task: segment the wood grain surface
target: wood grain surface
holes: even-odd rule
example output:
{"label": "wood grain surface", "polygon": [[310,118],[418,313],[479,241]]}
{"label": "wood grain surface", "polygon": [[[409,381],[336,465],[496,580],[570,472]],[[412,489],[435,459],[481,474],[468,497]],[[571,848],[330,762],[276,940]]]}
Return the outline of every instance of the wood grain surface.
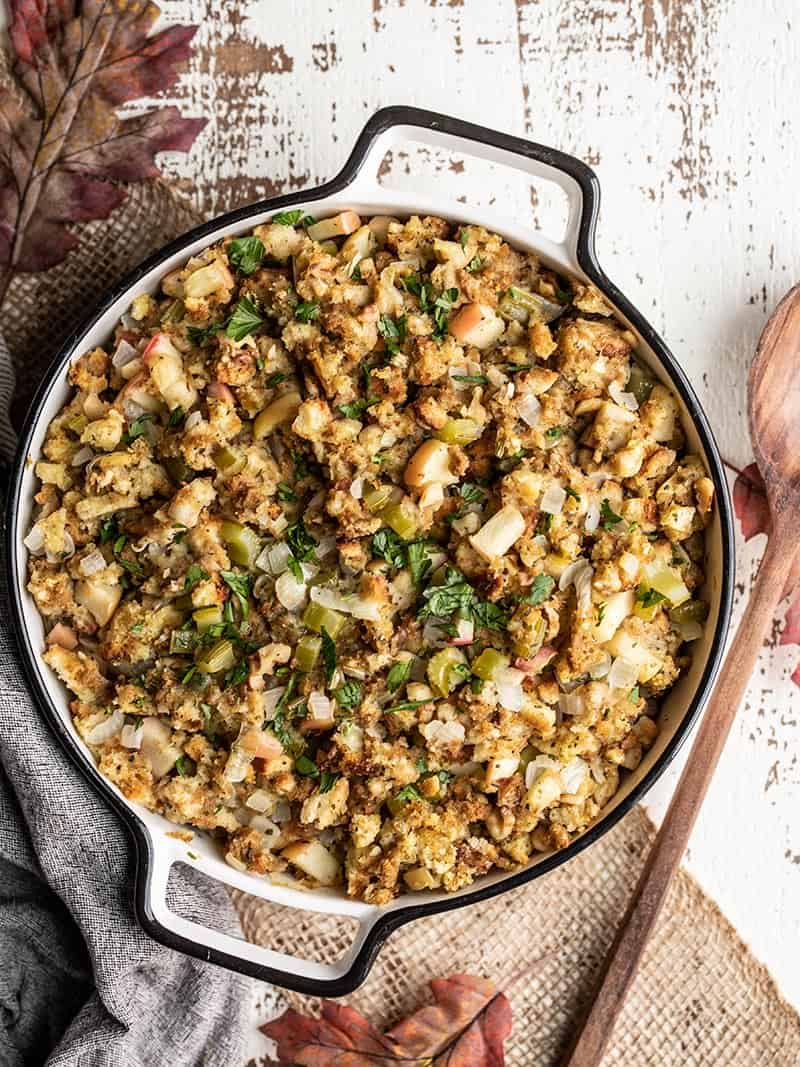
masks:
{"label": "wood grain surface", "polygon": [[[198,55],[172,95],[187,113],[211,117],[191,156],[170,161],[171,172],[195,184],[204,207],[213,212],[263,195],[310,186],[336,173],[367,115],[387,103],[411,103],[447,112],[559,147],[588,161],[599,174],[604,196],[597,247],[607,272],[662,332],[697,388],[726,457],[739,467],[751,460],[743,409],[746,368],[765,318],[800,273],[798,96],[800,92],[800,7],[786,0],[216,0],[160,0],[167,22],[198,22]],[[800,650],[777,646],[781,623],[775,622],[690,844],[688,865],[774,974],[788,999],[800,1006],[800,967],[796,949],[800,926],[800,694],[788,679]],[[446,182],[458,199],[501,205],[503,214],[533,217],[545,230],[558,224],[562,207],[558,199],[474,161],[411,150],[384,161],[384,181],[413,190]],[[760,538],[738,548],[737,615],[764,545]],[[660,782],[649,809],[657,817],[676,782],[677,769]]]}

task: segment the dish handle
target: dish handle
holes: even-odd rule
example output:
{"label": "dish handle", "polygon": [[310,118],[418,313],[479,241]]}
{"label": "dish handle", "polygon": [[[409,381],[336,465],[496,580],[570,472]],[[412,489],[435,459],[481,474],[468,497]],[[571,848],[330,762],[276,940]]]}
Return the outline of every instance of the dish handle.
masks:
{"label": "dish handle", "polygon": [[378,911],[363,917],[356,916],[359,926],[351,947],[339,961],[324,963],[292,956],[246,940],[179,915],[168,907],[167,889],[171,867],[180,860],[167,850],[156,847],[148,839],[146,857],[136,885],[136,914],[140,923],[151,937],[168,947],[254,978],[308,995],[330,997],[342,996],[351,992],[363,982],[382,943],[394,927],[390,915]]}
{"label": "dish handle", "polygon": [[336,181],[346,182],[354,196],[379,193],[378,171],[387,151],[400,144],[413,141],[471,156],[508,167],[553,183],[562,189],[568,200],[568,219],[563,238],[552,243],[571,263],[595,262],[595,234],[600,198],[599,183],[592,169],[577,158],[552,148],[439,113],[406,106],[392,106],[377,111],[366,124],[346,164]]}

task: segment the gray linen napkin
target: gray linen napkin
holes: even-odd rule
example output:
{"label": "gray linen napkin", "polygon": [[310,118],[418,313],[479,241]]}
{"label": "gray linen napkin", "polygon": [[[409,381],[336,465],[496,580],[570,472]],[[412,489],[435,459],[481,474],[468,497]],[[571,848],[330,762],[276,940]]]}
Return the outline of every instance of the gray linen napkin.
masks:
{"label": "gray linen napkin", "polygon": [[[132,912],[133,844],[116,815],[85,781],[55,739],[25,685],[8,619],[4,561],[0,561],[0,916],[0,1067],[17,1067],[47,1063],[49,1067],[190,1067],[238,1067],[243,1062],[245,1036],[251,1017],[255,982],[160,946],[139,928]],[[239,932],[235,913],[222,886],[184,868],[174,878],[176,910],[189,918]],[[12,453],[14,436],[6,415],[14,384],[8,350],[0,338],[0,451],[5,459]]]}

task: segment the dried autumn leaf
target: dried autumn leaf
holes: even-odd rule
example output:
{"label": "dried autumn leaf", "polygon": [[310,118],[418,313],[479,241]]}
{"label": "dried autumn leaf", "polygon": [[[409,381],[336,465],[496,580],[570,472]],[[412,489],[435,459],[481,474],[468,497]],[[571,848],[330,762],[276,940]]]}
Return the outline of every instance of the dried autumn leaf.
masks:
{"label": "dried autumn leaf", "polygon": [[[733,491],[734,512],[739,520],[745,541],[761,533],[769,533],[769,510],[763,480],[756,464],[752,463],[737,473]],[[800,644],[800,557],[797,558],[784,588],[784,596],[793,597],[785,614],[785,624],[779,640],[780,645]],[[800,663],[791,675],[793,682],[800,687]]]}
{"label": "dried autumn leaf", "polygon": [[767,532],[769,527],[769,513],[763,480],[756,464],[752,463],[737,473],[733,490],[733,501],[735,513],[740,522],[743,536],[747,542],[758,534]]}
{"label": "dried autumn leaf", "polygon": [[160,12],[156,4],[134,0],[9,0],[10,36],[15,55],[14,72],[19,92],[4,90],[0,98],[0,298],[15,270],[40,271],[59,263],[78,240],[68,227],[77,222],[107,217],[127,196],[123,184],[159,175],[154,156],[165,150],[188,150],[207,120],[182,118],[176,107],[156,108],[138,116],[120,118],[115,110],[118,105],[171,87],[178,77],[178,65],[190,55],[189,43],[197,27],[177,26],[150,34]]}
{"label": "dried autumn leaf", "polygon": [[322,1018],[315,1019],[289,1009],[279,1018],[262,1026],[262,1032],[276,1042],[279,1063],[311,1067],[385,1067],[394,1063],[410,1067],[504,1067],[503,1045],[513,1026],[509,1000],[488,981],[459,973],[450,978],[432,980],[431,987],[436,1003],[422,1008],[382,1035],[356,1009],[327,1000],[321,1002]]}

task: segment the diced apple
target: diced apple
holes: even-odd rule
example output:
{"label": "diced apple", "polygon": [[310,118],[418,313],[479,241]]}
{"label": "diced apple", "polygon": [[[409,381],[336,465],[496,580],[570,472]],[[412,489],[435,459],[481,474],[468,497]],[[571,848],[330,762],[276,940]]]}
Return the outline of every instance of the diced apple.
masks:
{"label": "diced apple", "polygon": [[336,884],[340,878],[339,866],[333,855],[317,840],[295,843],[282,850],[281,855],[291,864],[320,884],[327,886]]}

